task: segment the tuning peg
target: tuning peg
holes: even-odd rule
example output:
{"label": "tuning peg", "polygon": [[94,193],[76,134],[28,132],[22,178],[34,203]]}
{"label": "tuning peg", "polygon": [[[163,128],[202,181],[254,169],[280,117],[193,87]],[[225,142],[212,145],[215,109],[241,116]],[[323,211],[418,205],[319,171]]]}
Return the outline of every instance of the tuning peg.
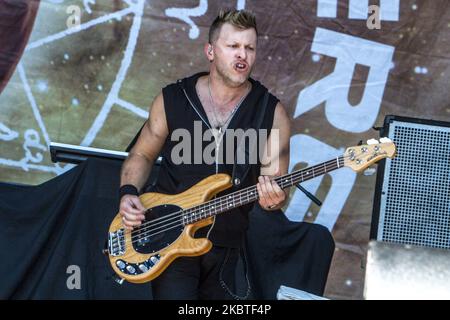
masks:
{"label": "tuning peg", "polygon": [[367,144],[370,145],[379,144],[379,141],[375,139],[371,139],[367,141]]}
{"label": "tuning peg", "polygon": [[381,139],[380,137],[380,142],[383,143],[391,143],[392,141],[391,139],[386,137],[382,137]]}

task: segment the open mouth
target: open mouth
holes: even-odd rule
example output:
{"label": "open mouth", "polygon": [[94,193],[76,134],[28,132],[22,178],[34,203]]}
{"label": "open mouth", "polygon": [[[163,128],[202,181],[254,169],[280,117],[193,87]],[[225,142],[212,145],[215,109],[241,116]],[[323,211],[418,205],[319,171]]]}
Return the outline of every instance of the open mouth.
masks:
{"label": "open mouth", "polygon": [[245,71],[247,68],[247,64],[239,62],[237,63],[235,63],[234,68],[238,71]]}

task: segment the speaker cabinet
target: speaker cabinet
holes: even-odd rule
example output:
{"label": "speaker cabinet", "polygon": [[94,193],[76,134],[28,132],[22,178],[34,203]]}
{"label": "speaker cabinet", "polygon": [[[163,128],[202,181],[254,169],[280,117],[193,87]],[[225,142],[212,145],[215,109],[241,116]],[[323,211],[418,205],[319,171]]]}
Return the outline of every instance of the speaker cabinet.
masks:
{"label": "speaker cabinet", "polygon": [[374,240],[438,248],[450,249],[450,123],[438,121],[392,116],[386,116],[382,130],[381,136],[386,136],[393,140],[397,148],[397,156],[393,159],[388,159],[381,161],[379,166],[376,185],[370,238]]}

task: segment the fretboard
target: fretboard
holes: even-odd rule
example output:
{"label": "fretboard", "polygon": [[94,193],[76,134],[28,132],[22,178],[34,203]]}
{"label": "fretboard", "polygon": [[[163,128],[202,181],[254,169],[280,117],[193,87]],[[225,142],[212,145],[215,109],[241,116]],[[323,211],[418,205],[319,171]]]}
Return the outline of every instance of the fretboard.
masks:
{"label": "fretboard", "polygon": [[[255,201],[259,198],[256,185],[231,193],[214,199],[197,206],[184,210],[182,215],[184,224],[190,224],[218,214],[226,212],[238,207],[248,204]],[[342,156],[323,163],[287,174],[274,179],[281,188],[284,189],[314,178],[340,168],[344,166],[344,160]]]}

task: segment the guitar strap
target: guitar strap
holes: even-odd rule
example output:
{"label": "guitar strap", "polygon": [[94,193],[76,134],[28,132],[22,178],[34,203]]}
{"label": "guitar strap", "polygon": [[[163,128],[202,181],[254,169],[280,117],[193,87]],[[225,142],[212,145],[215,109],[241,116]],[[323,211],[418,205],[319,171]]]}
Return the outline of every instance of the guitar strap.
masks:
{"label": "guitar strap", "polygon": [[[250,148],[252,152],[257,152],[257,146],[249,146],[249,148],[245,148],[245,138],[242,138],[237,149],[236,150],[232,174],[232,180],[234,187],[238,187],[241,183],[247,176],[251,166],[249,159],[250,155]],[[268,90],[266,90],[261,107],[257,114],[254,127],[258,133],[261,127],[266,111],[269,98],[269,94]],[[245,164],[237,164],[237,155],[242,153],[240,152],[245,152]]]}

